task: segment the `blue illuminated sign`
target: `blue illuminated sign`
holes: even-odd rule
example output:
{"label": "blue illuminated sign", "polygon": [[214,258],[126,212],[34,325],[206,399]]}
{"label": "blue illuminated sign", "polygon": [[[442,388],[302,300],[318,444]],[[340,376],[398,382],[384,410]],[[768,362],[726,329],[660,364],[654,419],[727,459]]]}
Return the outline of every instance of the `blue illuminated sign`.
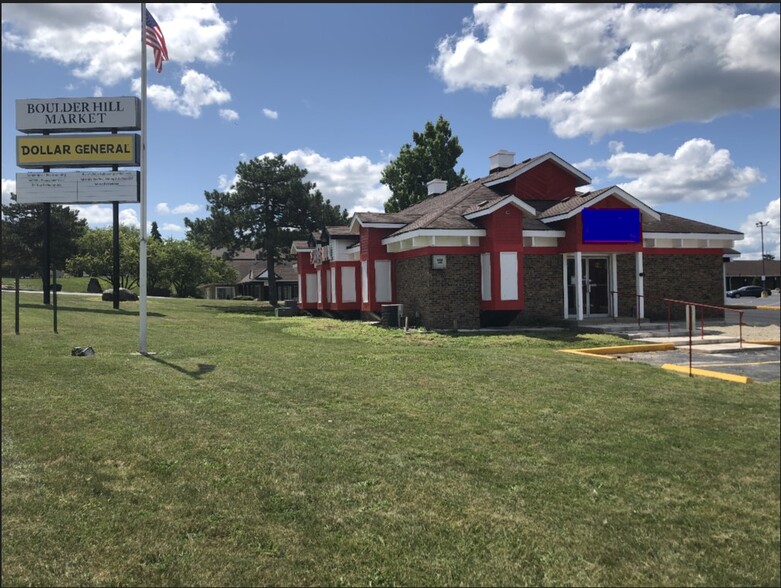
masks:
{"label": "blue illuminated sign", "polygon": [[641,239],[641,230],[640,211],[636,209],[586,209],[582,210],[583,243],[639,243]]}

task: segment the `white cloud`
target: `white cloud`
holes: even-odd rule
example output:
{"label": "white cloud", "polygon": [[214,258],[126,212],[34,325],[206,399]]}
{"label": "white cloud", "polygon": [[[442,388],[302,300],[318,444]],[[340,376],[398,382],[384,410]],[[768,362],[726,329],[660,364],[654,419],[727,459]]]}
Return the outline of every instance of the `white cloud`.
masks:
{"label": "white cloud", "polygon": [[[132,226],[140,229],[141,224],[138,218],[134,209],[121,209],[119,212],[119,224],[125,226]],[[151,227],[151,222],[148,222],[147,233]]]}
{"label": "white cloud", "polygon": [[156,205],[155,209],[158,214],[168,215],[169,214],[193,214],[201,210],[201,205],[190,203],[185,203],[177,206],[172,209],[169,206],[167,202],[161,202]]}
{"label": "white cloud", "polygon": [[[147,94],[148,99],[157,109],[165,111],[174,111],[185,116],[199,118],[203,107],[215,104],[221,104],[231,101],[231,94],[219,84],[206,75],[188,68],[180,78],[180,82],[183,88],[181,93],[177,93],[173,88],[156,84],[148,85]],[[140,93],[141,86],[140,79],[135,79],[132,84],[134,92]]]}
{"label": "white cloud", "polygon": [[[128,80],[134,92],[140,95],[140,10],[137,5],[101,3],[83,4],[28,4],[4,3],[2,8],[3,32],[3,49],[24,52],[36,58],[49,60],[70,67],[72,75],[85,81],[97,81],[109,87]],[[150,83],[147,90],[148,100],[155,107],[195,118],[201,116],[202,107],[230,102],[231,94],[217,82],[189,67],[191,63],[219,64],[230,58],[224,49],[231,26],[221,18],[215,4],[172,3],[168,4],[146,4],[163,30],[169,50],[170,61],[165,64],[163,74],[185,72],[179,75],[182,88],[178,91],[168,86]],[[226,110],[220,116],[227,117],[238,116],[235,112]],[[103,96],[103,87],[96,87],[93,95]],[[151,64],[152,56],[148,50],[147,58]]]}
{"label": "white cloud", "polygon": [[221,118],[230,122],[234,122],[239,120],[239,115],[236,111],[229,109],[220,109],[219,114]]}
{"label": "white cloud", "polygon": [[[88,205],[84,206],[68,205],[71,209],[78,212],[80,218],[86,220],[90,228],[103,228],[113,226],[113,210],[111,206],[97,205]],[[141,227],[134,209],[120,207],[119,214],[119,225]]]}
{"label": "white cloud", "polygon": [[279,119],[278,118],[278,112],[276,111],[271,110],[267,108],[263,108],[262,111],[263,115],[270,119],[275,120]]}
{"label": "white cloud", "polygon": [[[683,4],[659,5],[518,3],[514,4],[477,4],[466,29],[439,42],[438,55],[430,69],[442,78],[448,91],[470,88],[478,90],[500,89],[491,112],[497,118],[525,116],[547,119],[558,137],[572,137],[589,134],[595,137],[619,130],[649,130],[681,121],[708,121],[731,112],[779,105],[779,84],[781,69],[781,22],[778,12],[757,15],[736,13],[742,6],[731,4]],[[569,76],[591,76],[586,84],[574,91],[561,90],[559,85]]]}
{"label": "white cloud", "polygon": [[[741,259],[761,259],[762,245],[762,237],[764,232],[764,253],[774,255],[776,260],[781,259],[781,236],[780,232],[781,208],[781,199],[777,198],[769,203],[763,211],[750,214],[739,230],[744,233],[744,239],[737,243],[736,247],[741,253]],[[757,222],[770,223],[761,230],[757,225]]]}
{"label": "white cloud", "polygon": [[[71,72],[75,77],[86,80],[96,80],[110,86],[137,75],[140,70],[140,52],[141,16],[138,4],[87,3],[83,4],[4,3],[2,7],[3,33],[3,49],[21,51],[40,59],[51,60],[71,68]],[[231,57],[224,49],[231,27],[220,15],[216,4],[170,3],[153,3],[146,6],[159,23],[165,37],[170,59],[163,67],[168,68],[199,62],[218,65]],[[149,50],[146,57],[151,65],[153,53]]]}
{"label": "white cloud", "polygon": [[617,184],[634,196],[652,206],[672,202],[694,202],[734,200],[747,197],[749,187],[765,181],[757,168],[736,166],[727,149],[717,149],[710,141],[703,139],[691,139],[679,147],[672,155],[660,153],[654,154],[624,152],[622,143],[613,143],[614,154],[605,161],[589,161],[578,164],[586,168],[607,168],[609,178],[625,178],[630,181]]}
{"label": "white cloud", "polygon": [[[303,180],[313,182],[324,196],[333,205],[338,205],[351,215],[356,212],[384,212],[384,203],[390,198],[391,193],[387,186],[380,184],[381,174],[388,162],[373,163],[367,156],[346,157],[339,160],[332,160],[309,149],[297,149],[282,155],[286,162],[307,170],[307,175]],[[219,191],[229,191],[239,178],[234,174],[230,177],[223,175],[219,178]],[[268,156],[272,157],[277,154],[268,152],[258,155],[259,159]]]}
{"label": "white cloud", "polygon": [[330,200],[332,205],[338,205],[352,213],[359,211],[384,211],[383,203],[391,197],[390,190],[379,182],[385,163],[374,163],[366,156],[353,156],[334,161],[310,150],[298,150],[290,151],[284,156],[287,162],[308,170],[306,181],[313,181],[326,199]]}
{"label": "white cloud", "polygon": [[182,234],[185,232],[185,228],[179,225],[171,223],[163,223],[160,229],[162,232],[169,233],[173,233]]}
{"label": "white cloud", "polygon": [[3,178],[2,181],[2,205],[8,205],[12,202],[11,199],[11,194],[16,192],[16,182],[17,181]]}
{"label": "white cloud", "polygon": [[197,212],[201,209],[201,206],[196,204],[190,203],[186,203],[181,205],[180,205],[173,208],[172,211],[175,214],[193,214]]}

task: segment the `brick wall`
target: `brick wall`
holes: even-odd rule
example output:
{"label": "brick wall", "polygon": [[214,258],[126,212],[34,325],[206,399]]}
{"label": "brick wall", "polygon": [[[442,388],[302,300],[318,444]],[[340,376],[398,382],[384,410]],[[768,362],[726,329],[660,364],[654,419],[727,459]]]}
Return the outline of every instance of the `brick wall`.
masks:
{"label": "brick wall", "polygon": [[442,270],[431,270],[431,255],[396,260],[396,290],[398,302],[404,305],[404,314],[410,317],[410,324],[431,329],[452,329],[455,321],[459,328],[473,329],[479,327],[480,317],[480,263],[478,255],[447,255],[447,267]]}
{"label": "brick wall", "polygon": [[[643,258],[644,278],[644,294],[645,316],[652,320],[668,320],[668,304],[662,300],[668,298],[723,307],[722,260],[721,255],[654,255],[645,254]],[[636,267],[634,254],[617,255],[618,266],[619,316],[625,317],[632,316],[633,307],[636,303]],[[673,320],[685,320],[685,306],[673,304],[670,309],[670,315]],[[723,311],[708,309],[705,318],[723,318]]]}
{"label": "brick wall", "polygon": [[[630,254],[621,254],[616,256],[617,262],[617,285],[618,297],[619,317],[629,317],[636,316],[634,308],[637,304],[636,293],[636,272],[635,253]],[[643,257],[645,262],[646,256]]]}
{"label": "brick wall", "polygon": [[[398,302],[405,305],[404,311],[410,318],[410,324],[435,329],[451,329],[455,320],[460,328],[478,328],[480,324],[480,264],[478,255],[448,255],[446,270],[431,270],[431,255],[399,260],[396,264],[397,292]],[[723,307],[722,260],[720,255],[645,255],[643,257],[645,296],[645,316],[653,320],[668,320],[668,305],[661,299],[668,298]],[[525,254],[524,259],[524,285],[525,307],[511,324],[523,324],[561,321],[563,315],[562,256]],[[635,254],[621,254],[617,256],[618,265],[619,317],[631,317],[636,303]],[[683,305],[671,305],[672,319],[678,321],[686,319]],[[708,308],[705,318],[723,318],[723,312]]]}
{"label": "brick wall", "polygon": [[563,275],[562,256],[557,254],[553,255],[536,255],[526,254],[524,258],[524,297],[525,307],[512,324],[535,323],[549,321],[561,321],[563,316],[563,294],[562,287]]}
{"label": "brick wall", "polygon": [[[652,320],[666,320],[668,315],[667,303],[659,299],[668,298],[717,306],[724,306],[723,279],[723,264],[721,255],[644,255],[643,262],[645,279],[644,283],[646,300],[645,305],[645,315]],[[684,305],[675,304],[671,307],[673,320],[685,320]],[[723,318],[725,312],[707,308],[705,318]]]}

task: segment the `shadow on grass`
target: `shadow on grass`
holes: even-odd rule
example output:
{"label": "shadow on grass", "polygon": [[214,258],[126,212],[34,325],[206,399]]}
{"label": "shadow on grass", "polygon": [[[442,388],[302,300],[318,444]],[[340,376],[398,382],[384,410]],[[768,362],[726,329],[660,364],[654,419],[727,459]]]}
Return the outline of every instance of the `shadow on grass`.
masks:
{"label": "shadow on grass", "polygon": [[[130,311],[120,308],[116,310],[112,308],[104,309],[100,309],[64,306],[57,304],[57,311],[74,312],[99,313],[102,314],[118,314],[132,316],[138,316],[140,311]],[[52,305],[38,304],[20,303],[20,308],[28,308],[50,310],[54,309]],[[160,317],[166,317],[163,313],[147,312],[147,316]]]}
{"label": "shadow on grass", "polygon": [[204,308],[219,311],[224,313],[233,314],[259,315],[273,317],[275,316],[275,308],[268,306],[259,307],[243,306],[233,308],[226,306],[203,305]]}
{"label": "shadow on grass", "polygon": [[163,359],[153,355],[147,355],[148,358],[173,369],[179,372],[195,379],[200,379],[202,376],[215,370],[216,366],[208,364],[197,364],[197,370],[189,370],[177,365],[164,360]]}
{"label": "shadow on grass", "polygon": [[554,328],[529,328],[503,329],[499,328],[495,329],[484,329],[472,331],[437,331],[441,335],[454,338],[480,336],[506,336],[521,335],[528,338],[549,342],[566,344],[579,343],[589,340],[589,335],[595,334],[590,332],[574,329],[552,327]]}

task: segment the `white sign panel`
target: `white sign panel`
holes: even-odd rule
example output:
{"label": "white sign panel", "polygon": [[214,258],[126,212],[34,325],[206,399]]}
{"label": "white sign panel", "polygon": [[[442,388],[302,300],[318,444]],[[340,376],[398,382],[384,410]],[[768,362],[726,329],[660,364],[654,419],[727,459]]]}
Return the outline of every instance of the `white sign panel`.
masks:
{"label": "white sign panel", "polygon": [[140,98],[136,97],[92,97],[86,98],[16,99],[16,129],[24,133],[101,131],[118,130],[140,130],[141,114]]}
{"label": "white sign panel", "polygon": [[36,172],[16,174],[16,190],[17,202],[21,204],[47,203],[62,204],[87,204],[120,202],[135,203],[140,201],[140,173],[136,171],[82,171],[78,172]]}

